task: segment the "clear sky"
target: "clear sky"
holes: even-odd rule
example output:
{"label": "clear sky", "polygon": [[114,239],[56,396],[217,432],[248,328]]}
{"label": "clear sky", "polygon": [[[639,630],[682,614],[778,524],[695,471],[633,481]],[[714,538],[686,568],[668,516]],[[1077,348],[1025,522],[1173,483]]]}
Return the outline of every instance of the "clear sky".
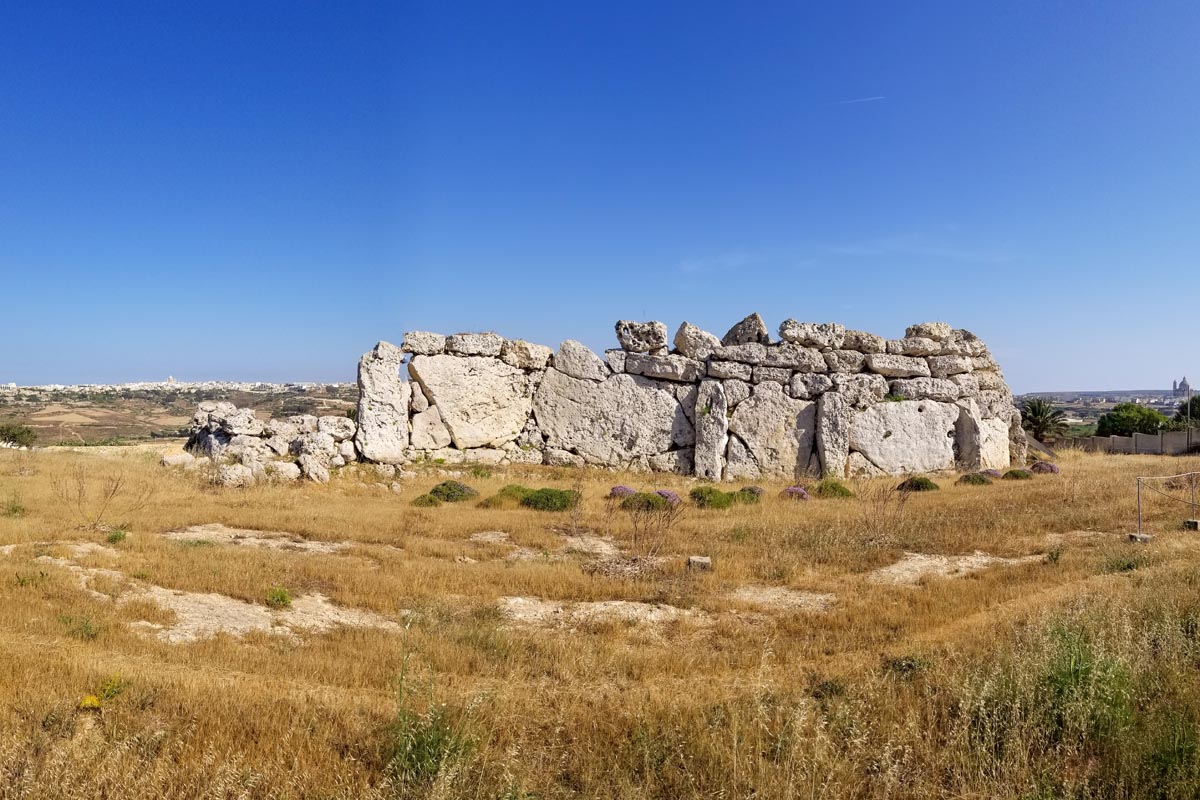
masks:
{"label": "clear sky", "polygon": [[1200,245],[1200,3],[1187,2],[803,3],[620,2],[467,3],[240,2],[232,3],[7,3],[0,14],[0,384],[177,379],[352,380],[357,357],[381,338],[398,342],[405,329],[488,330],[550,344],[574,337],[598,350],[615,345],[611,323],[620,318],[692,321],[717,333],[755,309],[774,327],[785,318],[832,320],[893,337],[911,322],[938,319],[971,329],[988,340],[1016,391],[1153,387],[1200,370],[1194,343]]}

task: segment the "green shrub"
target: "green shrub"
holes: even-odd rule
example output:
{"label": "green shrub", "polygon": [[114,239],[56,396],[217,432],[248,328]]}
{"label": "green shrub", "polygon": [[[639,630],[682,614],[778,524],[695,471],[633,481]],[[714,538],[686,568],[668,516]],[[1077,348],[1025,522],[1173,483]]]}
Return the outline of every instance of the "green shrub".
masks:
{"label": "green shrub", "polygon": [[693,489],[689,492],[689,496],[696,505],[702,508],[724,509],[733,505],[735,501],[734,495],[711,486],[701,486]]}
{"label": "green shrub", "polygon": [[992,480],[987,476],[980,473],[971,473],[961,476],[956,482],[957,484],[964,485],[970,485],[979,486],[992,484]]}
{"label": "green shrub", "polygon": [[522,503],[534,490],[524,486],[515,484],[505,486],[494,495],[479,502],[476,507],[483,508],[497,508],[514,507]]}
{"label": "green shrub", "polygon": [[888,394],[883,398],[885,402],[902,402],[908,399],[900,395],[892,394]]}
{"label": "green shrub", "polygon": [[743,504],[757,504],[760,500],[762,494],[762,490],[755,487],[745,487],[733,493],[735,503]]}
{"label": "green shrub", "polygon": [[897,488],[901,492],[923,492],[939,490],[939,486],[929,478],[924,476],[912,476],[901,483]]}
{"label": "green shrub", "polygon": [[117,544],[124,541],[127,536],[127,531],[121,528],[116,528],[109,532],[106,537],[106,542],[110,544]]}
{"label": "green shrub", "polygon": [[285,587],[276,585],[268,589],[266,596],[266,603],[269,607],[278,609],[290,607],[292,602],[291,595]]}
{"label": "green shrub", "polygon": [[458,481],[449,480],[439,484],[429,491],[429,495],[443,502],[461,502],[478,496],[478,492],[467,485]]}
{"label": "green shrub", "polygon": [[550,488],[541,488],[530,493],[519,501],[522,506],[542,511],[565,511],[575,507],[579,503],[581,496],[579,492],[572,490],[566,490]]}
{"label": "green shrub", "polygon": [[812,488],[810,493],[818,497],[827,499],[834,498],[851,498],[855,494],[840,481],[834,478],[824,478],[816,483]]}
{"label": "green shrub", "polygon": [[620,508],[627,511],[642,511],[663,510],[669,507],[667,499],[656,493],[640,492],[626,497],[621,501]]}
{"label": "green shrub", "polygon": [[28,426],[11,423],[0,424],[0,442],[5,442],[20,446],[32,446],[36,440],[36,434],[33,429]]}
{"label": "green shrub", "polygon": [[412,506],[420,508],[429,508],[441,506],[442,501],[431,494],[425,494],[414,498],[411,502]]}
{"label": "green shrub", "polygon": [[1004,473],[1002,477],[1003,480],[1028,480],[1033,478],[1033,474],[1027,470],[1021,469],[1012,469]]}

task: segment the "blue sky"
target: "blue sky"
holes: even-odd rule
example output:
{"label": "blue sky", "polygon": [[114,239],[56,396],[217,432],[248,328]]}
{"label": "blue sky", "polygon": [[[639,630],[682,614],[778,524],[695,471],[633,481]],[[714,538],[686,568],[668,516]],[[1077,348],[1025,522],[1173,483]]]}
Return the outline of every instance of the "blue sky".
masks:
{"label": "blue sky", "polygon": [[896,337],[908,323],[941,318],[986,338],[1017,391],[1155,387],[1200,370],[1193,345],[1200,223],[1200,7],[1194,3],[622,3],[594,3],[26,3],[0,9],[0,265],[5,297],[0,322],[0,382],[30,383],[156,379],[352,380],[356,358],[379,338],[398,341],[406,329],[488,330],[550,344],[574,337],[599,350],[613,345],[617,318],[693,321],[718,333],[753,310],[774,326],[785,318],[832,321]]}

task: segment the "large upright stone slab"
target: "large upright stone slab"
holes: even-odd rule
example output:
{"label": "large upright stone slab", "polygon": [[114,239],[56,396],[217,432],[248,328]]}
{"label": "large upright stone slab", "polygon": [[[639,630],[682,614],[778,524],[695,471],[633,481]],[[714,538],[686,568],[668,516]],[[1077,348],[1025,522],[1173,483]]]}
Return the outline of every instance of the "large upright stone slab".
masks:
{"label": "large upright stone slab", "polygon": [[405,460],[404,451],[409,444],[408,413],[411,395],[411,385],[401,379],[399,372],[403,357],[401,350],[394,345],[382,341],[360,359],[357,379],[360,397],[357,408],[357,429],[353,439],[363,459],[379,463],[400,463]]}
{"label": "large upright stone slab", "polygon": [[516,439],[525,425],[531,409],[527,378],[524,372],[495,358],[476,356],[415,356],[409,366],[410,373],[439,411],[456,448],[497,447]]}
{"label": "large upright stone slab", "polygon": [[544,379],[534,395],[533,410],[539,429],[547,438],[546,447],[579,453],[588,463],[625,467],[639,457],[658,455],[675,448],[694,444],[695,432],[672,389],[644,377],[625,374],[613,375],[603,382],[575,379],[552,368],[546,371]]}
{"label": "large upright stone slab", "polygon": [[822,475],[840,478],[846,477],[849,454],[849,431],[853,413],[852,407],[839,392],[824,392],[817,401],[817,448],[820,460]]}
{"label": "large upright stone slab", "polygon": [[994,469],[1007,469],[1010,464],[1009,420],[992,417],[979,417],[964,411],[960,416],[958,428],[958,440],[960,467],[967,470]]}
{"label": "large upright stone slab", "polygon": [[739,404],[730,419],[729,430],[740,438],[764,475],[780,477],[796,477],[805,473],[814,450],[816,407],[814,402],[795,399],[787,395],[780,384],[769,382],[756,386],[751,397]]}
{"label": "large upright stone slab", "polygon": [[700,383],[696,396],[695,413],[696,441],[694,455],[695,476],[707,480],[718,481],[722,478],[724,467],[724,457],[728,443],[728,403],[722,383],[717,380],[705,380]]}
{"label": "large upright stone slab", "polygon": [[881,402],[855,414],[850,425],[850,448],[860,453],[885,472],[893,474],[916,473],[952,469],[955,465],[955,449],[956,423],[961,409],[956,405],[931,401]]}

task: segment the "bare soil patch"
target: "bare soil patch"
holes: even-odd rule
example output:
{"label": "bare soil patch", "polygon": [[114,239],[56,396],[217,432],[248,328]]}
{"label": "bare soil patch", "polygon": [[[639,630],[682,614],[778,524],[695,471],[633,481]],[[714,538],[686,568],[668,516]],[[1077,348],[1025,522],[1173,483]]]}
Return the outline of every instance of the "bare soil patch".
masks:
{"label": "bare soil patch", "polygon": [[349,549],[350,544],[341,542],[330,542],[307,540],[297,534],[277,531],[261,531],[233,528],[217,523],[198,525],[166,532],[162,535],[169,539],[186,542],[204,542],[221,545],[247,546],[287,551],[329,554],[334,554]]}
{"label": "bare soil patch", "polygon": [[971,554],[954,556],[906,552],[900,561],[867,574],[867,581],[871,583],[905,586],[915,586],[927,578],[949,578],[960,577],[994,567],[1039,561],[1042,557],[1036,555],[1017,558],[1003,558],[980,551]]}

